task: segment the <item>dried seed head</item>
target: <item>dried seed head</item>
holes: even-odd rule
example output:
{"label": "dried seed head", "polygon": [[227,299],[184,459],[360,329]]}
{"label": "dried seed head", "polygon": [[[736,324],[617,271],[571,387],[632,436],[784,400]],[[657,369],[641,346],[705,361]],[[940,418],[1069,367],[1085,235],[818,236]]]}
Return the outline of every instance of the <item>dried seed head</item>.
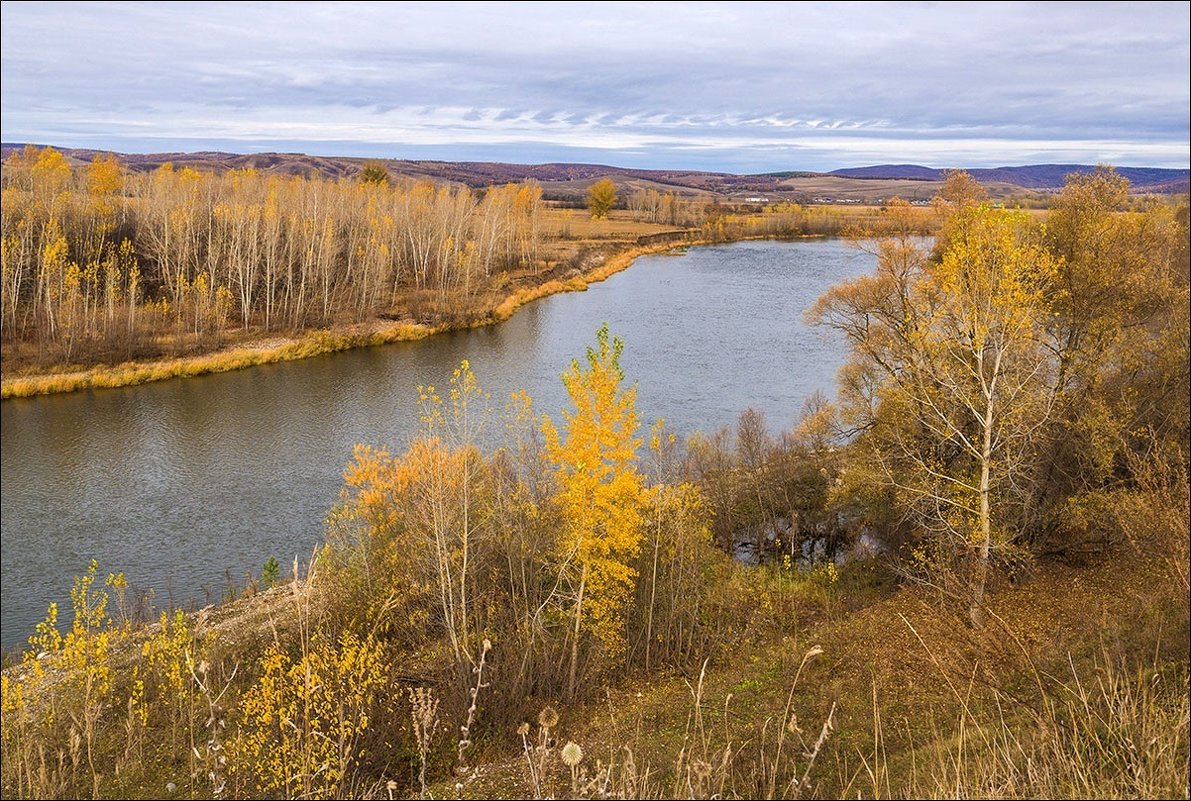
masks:
{"label": "dried seed head", "polygon": [[566,766],[573,768],[577,766],[583,759],[583,753],[582,749],[577,743],[570,741],[561,749],[561,759]]}
{"label": "dried seed head", "polygon": [[522,722],[517,730],[517,734],[522,737],[528,735],[530,728],[530,724],[527,722]]}
{"label": "dried seed head", "polygon": [[559,721],[559,716],[557,711],[551,706],[547,706],[540,711],[538,718],[539,725],[547,731],[557,725]]}

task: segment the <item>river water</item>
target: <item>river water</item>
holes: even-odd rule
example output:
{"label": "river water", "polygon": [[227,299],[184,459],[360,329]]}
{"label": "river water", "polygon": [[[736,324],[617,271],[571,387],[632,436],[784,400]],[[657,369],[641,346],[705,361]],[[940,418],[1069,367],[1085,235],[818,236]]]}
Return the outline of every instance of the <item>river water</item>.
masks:
{"label": "river water", "polygon": [[772,429],[789,428],[813,390],[831,391],[843,354],[842,342],[829,332],[804,326],[801,314],[829,285],[873,270],[874,258],[839,240],[792,242],[746,242],[641,258],[630,268],[583,292],[557,295],[532,303],[498,326],[204,377],[3,402],[0,478],[0,642],[6,649],[24,641],[53,599],[66,608],[72,577],[96,557],[103,572],[123,570],[135,590],[153,590],[155,606],[202,604],[221,597],[228,573],[238,580],[273,556],[285,566],[297,556],[307,559],[322,537],[323,519],[338,496],[342,471],[358,441],[401,450],[417,429],[418,385],[445,386],[453,369],[465,358],[497,406],[517,388],[529,391],[537,409],[558,418],[566,397],[558,375],[591,344],[602,321],[626,343],[621,361],[627,380],[638,385],[638,413],[644,427],[659,416],[680,433],[730,426],[748,406],[762,411]]}

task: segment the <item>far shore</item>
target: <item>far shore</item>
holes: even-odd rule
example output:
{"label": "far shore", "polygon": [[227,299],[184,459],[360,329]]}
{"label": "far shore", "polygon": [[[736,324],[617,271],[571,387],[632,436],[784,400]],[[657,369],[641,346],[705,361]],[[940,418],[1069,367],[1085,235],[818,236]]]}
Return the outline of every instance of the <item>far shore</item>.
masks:
{"label": "far shore", "polygon": [[482,327],[505,321],[522,306],[535,300],[562,292],[583,291],[589,286],[627,268],[640,256],[671,251],[693,245],[712,244],[707,240],[691,239],[686,241],[628,245],[596,259],[582,271],[563,277],[551,277],[546,273],[543,281],[514,289],[481,314],[478,320],[469,323],[428,325],[410,320],[393,322],[376,319],[368,323],[336,328],[315,329],[296,335],[279,337],[276,332],[262,333],[258,340],[192,356],[133,361],[78,370],[57,371],[5,378],[0,382],[0,392],[5,399],[69,392],[91,388],[112,388],[136,385],[173,378],[185,378],[310,357],[327,353],[396,342],[417,340],[448,331]]}

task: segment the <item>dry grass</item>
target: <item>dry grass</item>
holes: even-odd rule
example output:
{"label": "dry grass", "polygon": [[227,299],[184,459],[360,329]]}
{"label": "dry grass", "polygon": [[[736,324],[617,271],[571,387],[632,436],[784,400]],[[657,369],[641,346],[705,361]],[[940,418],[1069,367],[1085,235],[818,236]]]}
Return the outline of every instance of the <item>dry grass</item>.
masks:
{"label": "dry grass", "polygon": [[[684,682],[686,695],[674,707],[685,716],[680,747],[659,765],[649,761],[654,732],[639,726],[627,741],[606,749],[587,748],[554,730],[558,717],[543,709],[536,728],[525,722],[519,731],[522,747],[522,774],[519,783],[524,796],[534,798],[798,798],[812,791],[811,777],[816,760],[833,731],[834,707],[808,731],[804,731],[790,703],[765,720],[759,743],[736,735],[730,719],[731,696],[713,700],[707,698],[706,662],[697,677]],[[822,652],[814,646],[803,653],[788,698],[792,699],[804,666]],[[489,784],[458,785],[461,794],[473,789],[488,793]]]}
{"label": "dry grass", "polygon": [[275,345],[276,338],[257,346],[243,346],[202,355],[145,362],[130,362],[110,367],[102,365],[86,370],[46,375],[5,379],[2,384],[2,397],[6,399],[94,388],[108,388],[137,385],[172,378],[196,376],[230,371],[258,365],[287,361],[368,345],[417,339],[436,333],[438,329],[409,323],[396,323],[376,331],[363,333],[320,330]]}
{"label": "dry grass", "polygon": [[[928,200],[935,196],[943,185],[943,181],[933,181],[902,179],[872,179],[820,175],[811,177],[796,177],[784,179],[780,184],[785,191],[794,191],[812,198],[823,196],[844,200],[874,203],[896,197],[908,200]],[[1046,195],[1026,190],[1017,185],[1000,182],[989,182],[984,185],[994,199],[1031,199]]]}
{"label": "dry grass", "polygon": [[[387,685],[393,709],[372,709],[367,737],[353,735],[352,754],[379,751],[321,789],[353,797],[383,797],[397,764],[413,766],[392,791],[418,793],[423,769],[429,794],[468,797],[783,798],[808,797],[1186,797],[1189,713],[1186,617],[1165,604],[1166,589],[1155,583],[1162,565],[1131,558],[1079,568],[1051,566],[1015,586],[1003,586],[991,599],[994,625],[977,633],[940,611],[920,587],[890,590],[873,566],[855,565],[831,582],[778,569],[750,570],[760,625],[719,661],[687,674],[676,670],[629,676],[594,699],[472,743],[474,724],[488,715],[482,666],[455,744],[447,721],[424,723],[422,739],[404,733],[414,709],[396,684]],[[186,795],[204,795],[223,783],[245,789],[242,763],[223,770],[210,743],[233,742],[238,728],[211,728],[205,708],[217,709],[233,722],[262,645],[278,639],[300,643],[294,665],[312,658],[312,575],[306,579],[190,619],[183,644],[194,653],[193,681],[183,672],[185,692],[172,703],[158,691],[146,730],[129,717],[129,735],[122,734],[123,709],[110,708],[97,744],[124,772],[87,766],[86,738],[62,740],[62,759],[37,745],[40,728],[20,723],[5,706],[5,765],[27,765],[21,796],[93,793],[92,774],[99,775],[99,795],[158,792],[169,779]],[[106,659],[120,694],[128,691],[128,670],[141,659],[114,649]],[[167,642],[162,625],[130,638],[132,643]],[[168,745],[178,739],[197,742],[198,757]],[[6,704],[15,675],[6,672]],[[303,782],[324,781],[307,770]]]}
{"label": "dry grass", "polygon": [[[922,757],[903,792],[913,798],[1185,798],[1187,793],[1188,727],[1190,723],[1186,666],[1166,668],[1159,664],[1132,668],[1108,655],[1099,663],[1082,673],[1072,664],[1069,675],[1040,698],[1041,710],[1028,715],[1014,709],[1014,698],[1002,693],[994,707],[976,713],[965,710],[947,731],[935,730],[931,741],[918,750]],[[888,776],[879,775],[880,763],[873,760],[876,770],[865,775],[865,786],[889,791],[893,786]]]}
{"label": "dry grass", "polygon": [[498,321],[507,320],[516,310],[530,302],[551,295],[563,292],[586,290],[587,282],[578,278],[565,281],[551,280],[539,285],[519,290],[505,298],[493,311],[493,317]]}
{"label": "dry grass", "polygon": [[646,755],[656,751],[655,731],[642,722],[628,740],[567,771],[559,745],[564,739],[545,732],[523,744],[528,771],[521,787],[528,797],[627,798],[797,798],[802,797],[949,798],[1186,798],[1189,713],[1187,671],[1132,670],[1107,661],[1082,676],[1073,668],[1068,681],[1042,698],[1042,712],[1031,716],[1013,714],[1009,697],[988,709],[968,710],[942,722],[931,719],[928,735],[908,749],[885,741],[877,706],[873,707],[877,722],[868,753],[858,752],[838,780],[827,766],[817,763],[837,733],[839,706],[833,702],[822,717],[801,718],[794,704],[797,678],[784,706],[771,707],[763,720],[741,722],[730,694],[709,702],[702,677],[690,685],[681,739],[668,758]]}
{"label": "dry grass", "polygon": [[614,209],[604,219],[594,219],[586,209],[546,208],[542,214],[542,233],[546,242],[552,239],[573,240],[607,240],[634,241],[641,236],[676,230],[673,226],[638,221],[630,211]]}
{"label": "dry grass", "polygon": [[[882,589],[845,571],[830,604],[824,604],[820,587],[791,583],[776,634],[743,645],[704,672],[643,675],[605,691],[604,701],[562,709],[562,721],[545,743],[532,726],[515,754],[493,759],[465,782],[463,797],[544,797],[551,795],[651,798],[856,797],[1186,797],[1188,774],[1187,621],[1165,607],[1153,565],[1131,559],[1078,568],[1050,566],[1017,586],[1004,587],[993,597],[994,625],[978,633],[945,613],[919,588]],[[560,747],[571,739],[581,746],[585,758],[574,775],[561,761]],[[818,644],[823,653],[805,661],[804,654]]]}

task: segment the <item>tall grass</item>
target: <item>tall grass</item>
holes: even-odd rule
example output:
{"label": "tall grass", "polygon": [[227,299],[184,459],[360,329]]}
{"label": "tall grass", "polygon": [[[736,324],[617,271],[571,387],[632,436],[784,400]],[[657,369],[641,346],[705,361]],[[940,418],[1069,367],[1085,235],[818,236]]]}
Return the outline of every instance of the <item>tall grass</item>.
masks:
{"label": "tall grass", "polygon": [[[1012,708],[1009,696],[999,693],[994,707],[982,712],[964,712],[947,734],[936,729],[933,741],[914,752],[919,765],[898,795],[933,798],[1187,798],[1188,789],[1188,728],[1191,724],[1186,664],[1170,670],[1157,666],[1132,669],[1108,657],[1082,676],[1073,663],[1068,677],[1040,699],[1040,708],[1028,715]],[[871,786],[881,786],[880,777]]]}
{"label": "tall grass", "polygon": [[[823,718],[800,719],[795,698],[802,672],[800,667],[783,708],[771,708],[763,720],[742,721],[729,696],[709,704],[702,674],[689,687],[689,710],[681,738],[668,757],[657,757],[657,732],[645,725],[626,741],[601,748],[584,743],[581,734],[522,724],[523,789],[530,798],[797,798],[801,797],[882,798],[1186,798],[1188,785],[1188,677],[1186,666],[1133,668],[1107,655],[1081,672],[1072,661],[1069,675],[1036,698],[1037,708],[1023,709],[1020,700],[1001,690],[982,708],[965,696],[955,717],[926,720],[926,735],[907,745],[886,737],[878,692],[873,685],[873,731],[866,748],[836,756],[839,779],[820,758],[841,720],[835,702]],[[571,735],[580,739],[580,761],[570,766],[563,744]],[[815,647],[804,656],[802,666],[821,651]]]}
{"label": "tall grass", "polygon": [[817,787],[814,770],[818,758],[834,729],[836,707],[833,703],[823,720],[803,730],[793,702],[805,665],[824,651],[816,645],[804,654],[790,688],[785,708],[776,710],[761,723],[759,735],[736,726],[731,694],[710,703],[705,685],[707,662],[703,664],[697,679],[687,682],[689,706],[678,750],[655,764],[643,755],[656,750],[657,732],[640,725],[632,739],[602,751],[565,738],[556,729],[559,717],[550,707],[541,711],[535,733],[527,722],[519,731],[523,747],[524,787],[527,796],[537,799],[561,797],[580,798],[797,798],[815,794]]}
{"label": "tall grass", "polygon": [[[838,660],[858,655],[813,647],[790,663],[793,680],[752,707],[709,675],[707,661],[686,683],[686,711],[669,701],[665,714],[678,728],[652,718],[649,704],[609,703],[609,717],[621,720],[607,732],[590,719],[599,702],[545,711],[515,731],[488,728],[485,747],[476,744],[479,720],[499,721],[500,688],[491,688],[482,653],[467,700],[439,707],[438,693],[452,690],[433,676],[404,676],[411,666],[370,638],[354,638],[328,629],[318,586],[327,586],[312,565],[276,591],[255,636],[238,617],[213,626],[206,618],[175,615],[140,633],[108,622],[59,642],[43,627],[37,646],[47,652],[4,674],[3,778],[6,797],[115,796],[166,788],[188,796],[261,793],[298,797],[379,797],[383,792],[482,797],[497,791],[530,797],[721,798],[875,797],[960,798],[1187,798],[1190,717],[1188,663],[1104,647],[1094,658],[1049,659],[1026,671],[999,670],[990,685],[963,684],[931,659],[919,659],[915,680],[950,688],[951,703],[899,710],[912,718],[897,719],[874,679],[869,703],[824,684]],[[519,742],[517,755],[501,762],[500,743]],[[86,677],[107,676],[106,689],[86,691]],[[243,642],[235,648],[221,639],[231,625]],[[77,592],[84,608],[102,608]]]}

